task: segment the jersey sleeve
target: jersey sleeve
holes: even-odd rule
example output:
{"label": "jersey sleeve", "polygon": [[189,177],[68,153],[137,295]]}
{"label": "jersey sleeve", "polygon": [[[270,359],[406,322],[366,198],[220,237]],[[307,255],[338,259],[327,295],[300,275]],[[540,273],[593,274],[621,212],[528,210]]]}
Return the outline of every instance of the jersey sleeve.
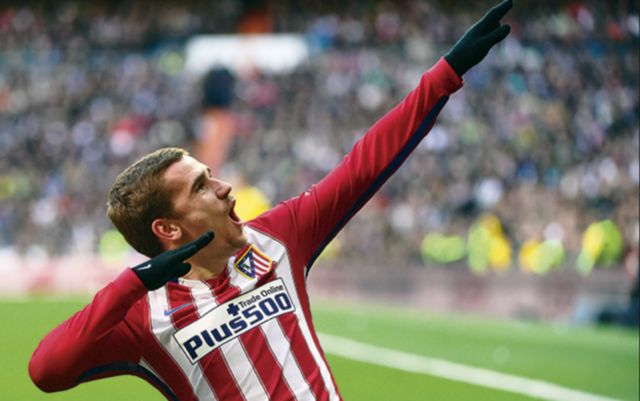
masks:
{"label": "jersey sleeve", "polygon": [[372,126],[337,166],[321,180],[301,195],[281,203],[250,223],[258,229],[269,233],[287,244],[292,258],[298,261],[292,265],[304,266],[304,277],[320,253],[339,231],[388,179],[406,159],[430,130],[449,96],[462,86],[462,81],[442,57],[432,68],[423,75],[417,87],[413,90],[397,105]]}
{"label": "jersey sleeve", "polygon": [[114,280],[97,293],[92,302],[46,335],[34,352],[29,363],[29,373],[34,383],[42,390],[48,392],[64,390],[73,387],[83,381],[92,380],[92,372],[98,372],[99,368],[117,362],[138,362],[139,358],[137,343],[140,337],[142,307],[138,301],[148,292],[132,270],[127,269]]}

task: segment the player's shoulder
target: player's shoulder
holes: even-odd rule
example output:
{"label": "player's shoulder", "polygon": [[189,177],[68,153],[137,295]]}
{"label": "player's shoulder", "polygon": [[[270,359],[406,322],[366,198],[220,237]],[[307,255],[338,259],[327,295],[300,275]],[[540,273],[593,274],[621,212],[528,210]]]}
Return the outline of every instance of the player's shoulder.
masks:
{"label": "player's shoulder", "polygon": [[269,225],[257,219],[245,224],[244,231],[248,240],[253,246],[269,256],[269,257],[279,259],[287,252],[288,245],[282,237],[278,235],[276,230],[272,230]]}

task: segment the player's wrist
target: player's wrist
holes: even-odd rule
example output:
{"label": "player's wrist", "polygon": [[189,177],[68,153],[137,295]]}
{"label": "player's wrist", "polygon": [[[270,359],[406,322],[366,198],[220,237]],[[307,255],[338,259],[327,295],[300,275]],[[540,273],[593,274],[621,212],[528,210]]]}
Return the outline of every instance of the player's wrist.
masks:
{"label": "player's wrist", "polygon": [[126,301],[133,302],[145,295],[148,291],[144,284],[134,272],[131,268],[126,268],[109,284],[118,288],[118,291],[122,293],[121,298]]}

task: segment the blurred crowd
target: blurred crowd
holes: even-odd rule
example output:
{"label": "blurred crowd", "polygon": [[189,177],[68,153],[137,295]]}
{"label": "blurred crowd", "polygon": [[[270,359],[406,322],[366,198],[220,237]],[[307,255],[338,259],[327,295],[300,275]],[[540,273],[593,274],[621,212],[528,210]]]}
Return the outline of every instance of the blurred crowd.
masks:
{"label": "blurred crowd", "polygon": [[[22,253],[62,254],[95,251],[103,234],[111,228],[105,213],[106,193],[116,175],[139,156],[164,145],[192,148],[200,135],[203,89],[201,78],[183,73],[185,40],[197,33],[229,33],[294,32],[305,36],[312,52],[309,60],[290,74],[275,76],[256,71],[237,71],[230,110],[236,122],[227,171],[239,172],[274,203],[300,193],[332,168],[367,129],[417,83],[421,74],[445,52],[490,2],[355,2],[351,5],[288,2],[226,1],[206,5],[199,2],[124,3],[120,2],[65,3],[54,6],[41,2],[0,6],[0,245]],[[400,265],[431,263],[421,248],[428,233],[470,239],[470,227],[488,221],[500,240],[497,260],[486,265],[504,268],[524,263],[517,253],[527,245],[552,241],[561,244],[568,263],[574,263],[584,249],[586,228],[599,221],[611,221],[620,233],[622,243],[616,264],[627,254],[637,254],[639,223],[639,17],[634,1],[522,2],[508,19],[513,33],[478,66],[465,75],[465,88],[452,96],[427,140],[339,236],[326,257]]]}

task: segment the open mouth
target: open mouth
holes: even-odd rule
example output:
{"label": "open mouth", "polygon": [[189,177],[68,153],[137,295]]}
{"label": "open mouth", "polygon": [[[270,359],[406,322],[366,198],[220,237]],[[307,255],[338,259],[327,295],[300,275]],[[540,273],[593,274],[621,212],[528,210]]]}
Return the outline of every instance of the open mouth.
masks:
{"label": "open mouth", "polygon": [[229,213],[229,216],[232,221],[237,224],[242,224],[243,222],[241,218],[236,214],[235,209],[236,202],[235,198],[231,198],[231,205]]}

